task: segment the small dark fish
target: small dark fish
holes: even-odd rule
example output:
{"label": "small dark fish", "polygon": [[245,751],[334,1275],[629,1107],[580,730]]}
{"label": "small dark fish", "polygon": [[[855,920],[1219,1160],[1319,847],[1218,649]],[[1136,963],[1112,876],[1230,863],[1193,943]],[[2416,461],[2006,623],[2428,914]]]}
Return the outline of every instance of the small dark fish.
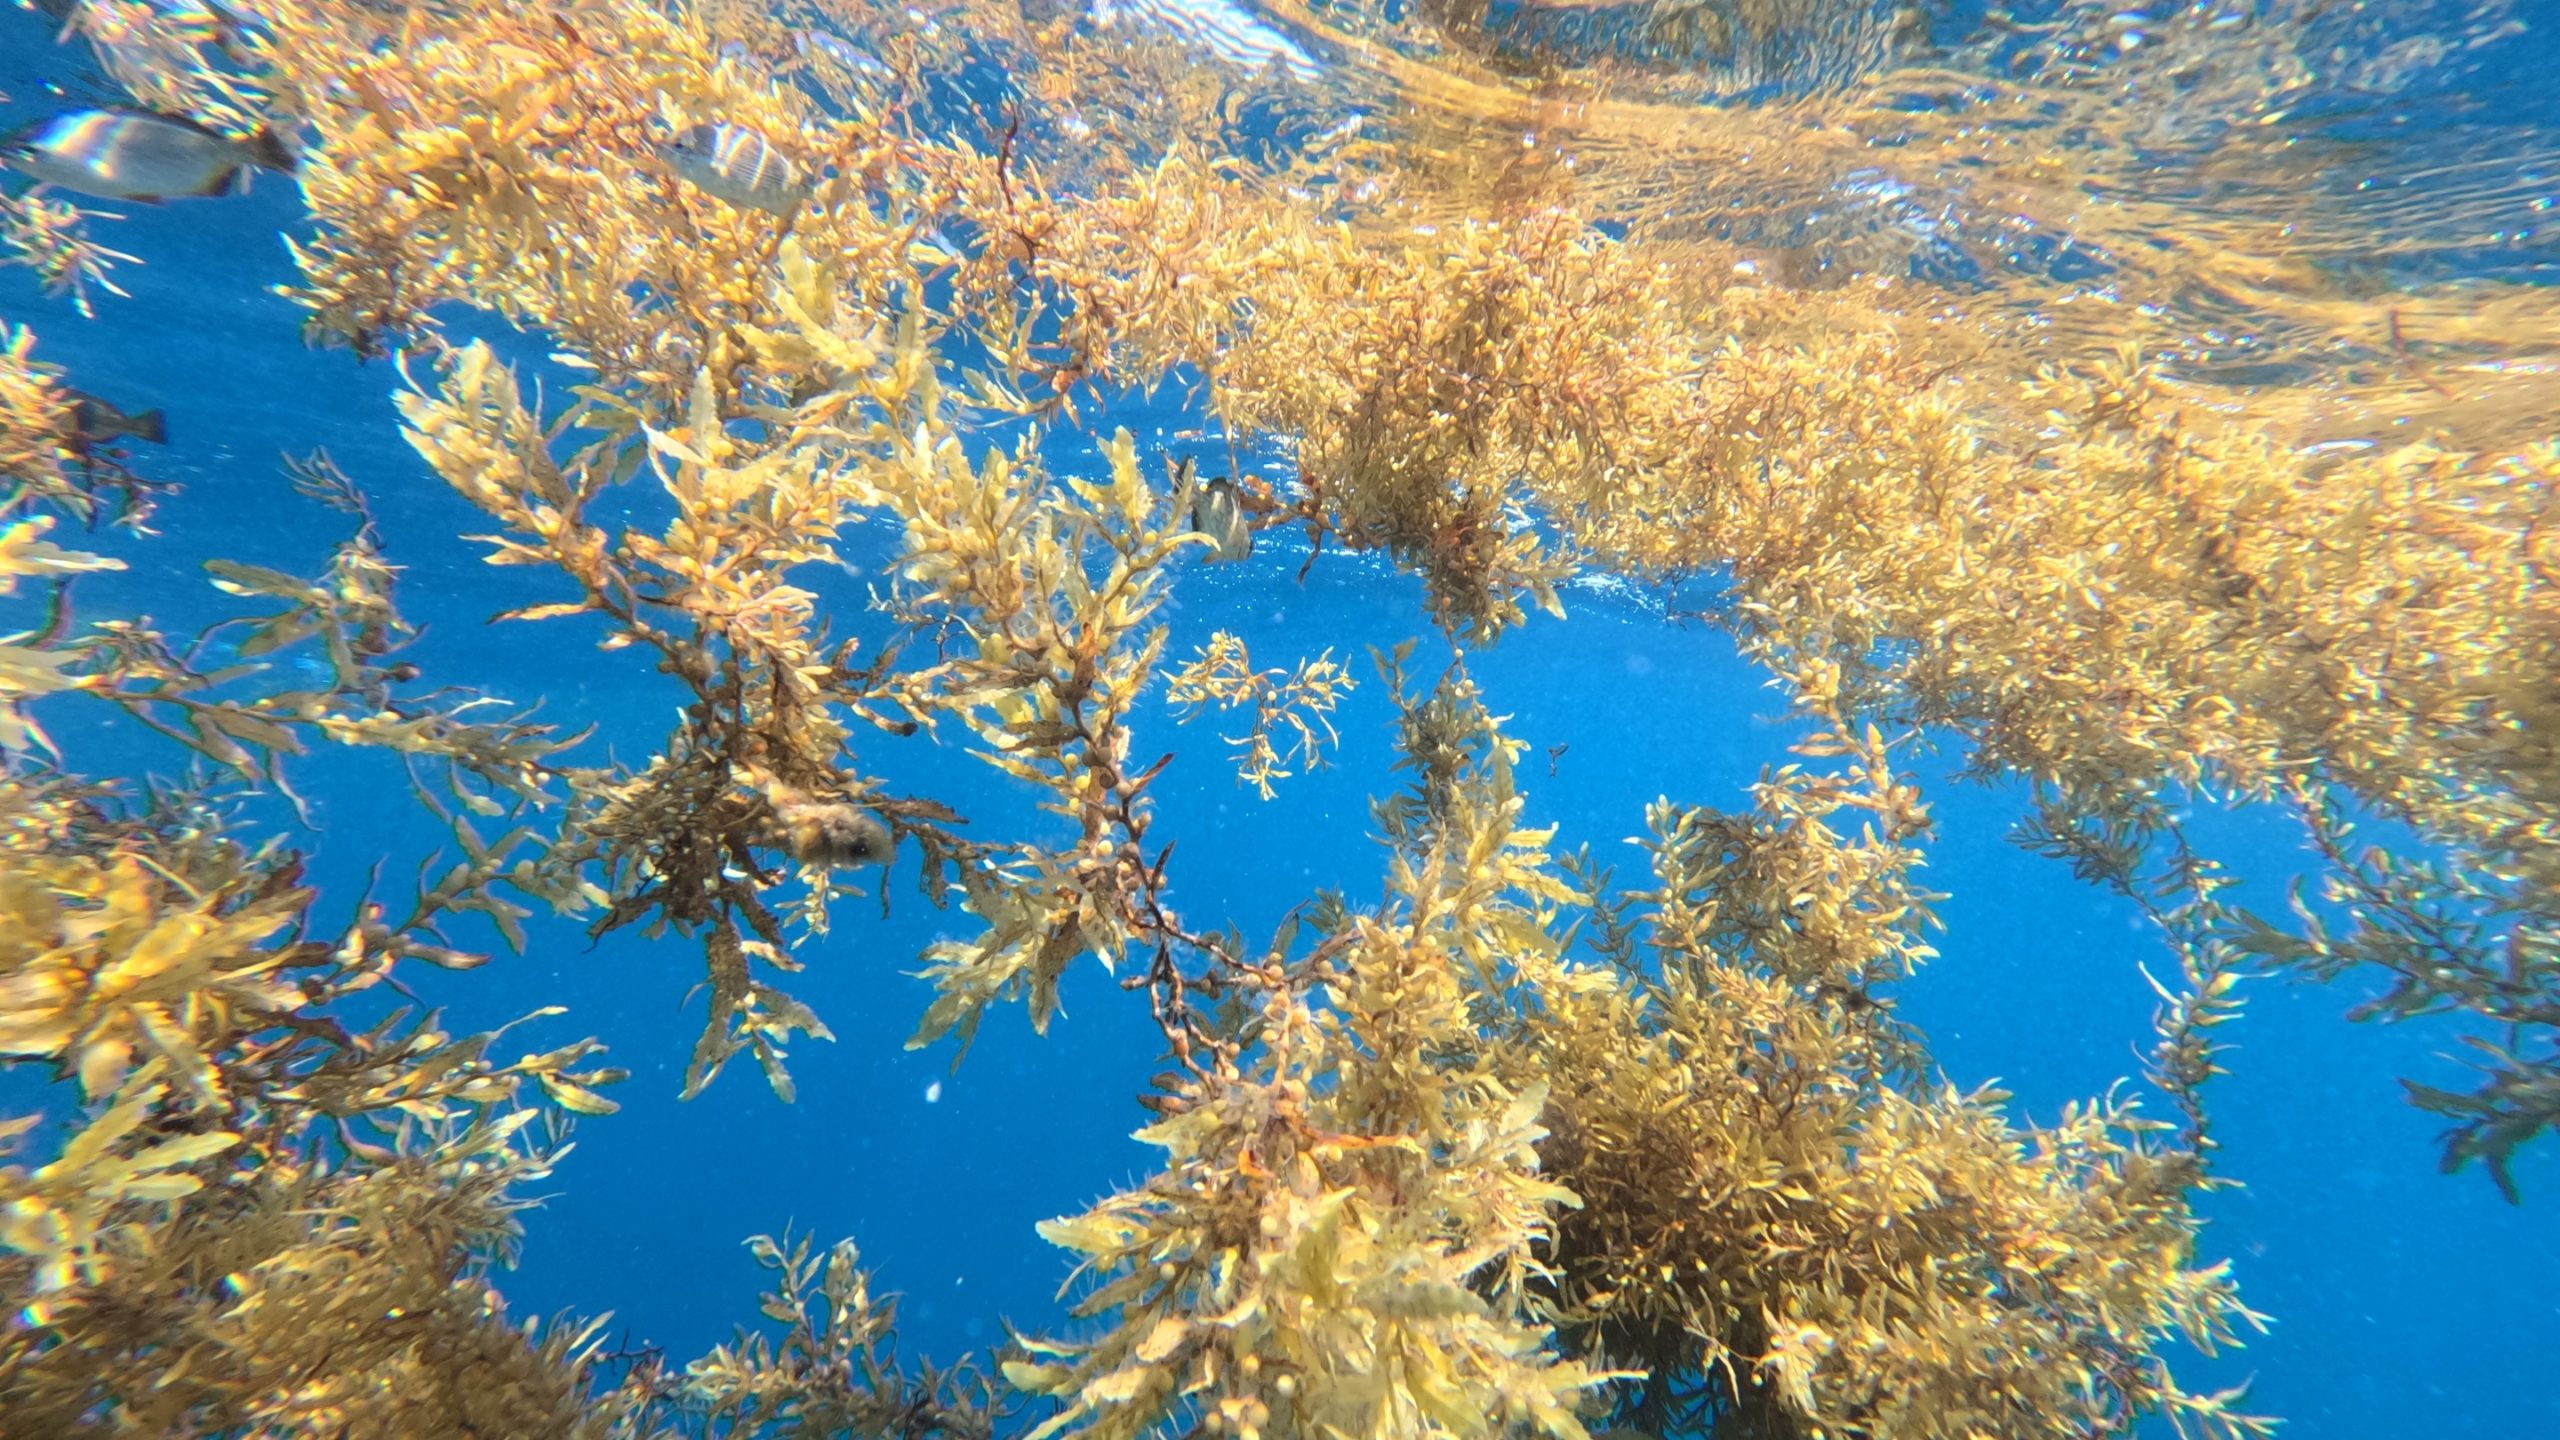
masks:
{"label": "small dark fish", "polygon": [[661,147],[661,154],[675,174],[689,185],[733,205],[788,216],[804,203],[809,192],[798,165],[753,128],[725,123],[704,123],[691,127]]}
{"label": "small dark fish", "polygon": [[[1231,479],[1220,477],[1211,479],[1194,491],[1190,506],[1193,531],[1209,536],[1215,543],[1215,561],[1236,562],[1250,557],[1254,543],[1240,491]],[[1193,478],[1193,462],[1185,460],[1177,468],[1178,482],[1187,483]]]}
{"label": "small dark fish", "polygon": [[104,108],[65,112],[0,141],[0,161],[40,182],[101,198],[153,203],[166,198],[224,195],[246,190],[249,175],[258,167],[291,173],[296,161],[282,140],[269,130],[245,139],[229,136],[189,119],[129,108]]}
{"label": "small dark fish", "polygon": [[72,401],[67,437],[82,454],[126,437],[161,446],[167,443],[164,411],[160,407],[128,414],[112,404],[82,391],[66,388],[62,392]]}

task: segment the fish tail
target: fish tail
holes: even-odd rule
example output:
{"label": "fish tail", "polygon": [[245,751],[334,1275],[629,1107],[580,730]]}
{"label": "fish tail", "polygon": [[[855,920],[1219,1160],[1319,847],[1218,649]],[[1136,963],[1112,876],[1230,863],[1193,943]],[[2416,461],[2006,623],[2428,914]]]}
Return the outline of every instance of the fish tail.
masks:
{"label": "fish tail", "polygon": [[288,140],[271,127],[264,127],[244,141],[246,153],[252,165],[286,174],[294,173],[298,165],[298,157]]}
{"label": "fish tail", "polygon": [[126,433],[132,437],[154,445],[166,445],[167,439],[164,410],[156,407],[127,417],[123,427]]}

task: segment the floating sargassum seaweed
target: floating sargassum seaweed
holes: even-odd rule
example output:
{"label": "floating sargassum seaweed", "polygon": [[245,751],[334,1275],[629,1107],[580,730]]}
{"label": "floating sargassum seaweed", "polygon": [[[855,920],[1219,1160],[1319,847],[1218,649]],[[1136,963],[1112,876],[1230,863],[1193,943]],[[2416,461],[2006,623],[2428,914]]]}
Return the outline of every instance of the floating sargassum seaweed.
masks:
{"label": "floating sargassum seaweed", "polygon": [[[2277,427],[2217,418],[2141,355],[2039,370],[1998,308],[1910,282],[1800,288],[1740,249],[1668,238],[1578,208],[1536,98],[1416,81],[1415,154],[1441,97],[1475,96],[1506,141],[1443,170],[1366,139],[1274,180],[1215,152],[1221,109],[1061,68],[1056,93],[1166,145],[1099,143],[1085,191],[1048,186],[1015,128],[979,147],[818,117],[808,97],[725,60],[734,6],[373,11],[279,0],[253,53],[310,114],[312,234],[295,248],[314,334],[379,350],[430,331],[438,306],[478,305],[549,336],[590,381],[554,410],[476,344],[413,371],[401,414],[429,466],[496,523],[490,558],[565,581],[509,618],[597,623],[685,701],[659,755],[572,771],[542,733],[420,708],[388,651],[387,568],[365,541],[341,552],[326,585],[236,564],[216,571],[268,641],[324,644],[329,693],[234,707],[152,670],[167,647],[131,634],[44,705],[103,695],[247,779],[274,782],[304,733],[455,760],[477,799],[566,800],[493,846],[451,814],[469,861],[428,905],[514,922],[492,884],[698,938],[713,994],[687,1088],[747,1052],[786,1097],[785,1043],[824,1027],[765,977],[797,962],[759,846],[818,868],[871,856],[873,825],[914,840],[928,885],[972,919],[928,954],[923,1038],[960,1037],[1013,996],[1044,1026],[1080,957],[1136,961],[1173,1064],[1151,1092],[1164,1173],[1048,1230],[1100,1275],[1087,1339],[1013,1362],[1008,1379],[1065,1407],[1052,1429],[1128,1430],[1190,1414],[1241,1434],[1377,1428],[1398,1415],[1577,1436],[1609,1334],[1641,1333],[1666,1383],[1749,1383],[1767,1428],[1851,1428],[1893,1401],[1902,1364],[2018,1433],[2077,1434],[2151,1411],[2230,1435],[2256,1423],[2169,1380],[2156,1350],[2170,1332],[2221,1337],[2246,1312],[2190,1244],[2206,1137],[2196,1100],[2230,984],[2200,940],[2164,1021],[2158,1076],[2187,1123],[2166,1139],[2113,1105],[2016,1141],[1990,1098],[1933,1096],[1879,986],[1923,955],[1911,845],[1928,820],[1869,720],[1944,723],[2058,794],[2056,849],[2139,852],[2156,785],[2319,774],[2526,878],[2373,890],[2383,930],[2314,939],[2236,931],[2313,971],[2391,955],[2389,926],[2446,897],[2547,916],[2531,797],[2548,791],[2547,706],[2544,456],[2404,447],[2315,464]],[[1392,854],[1377,904],[1321,903],[1265,956],[1178,914],[1139,735],[1178,555],[1246,528],[1233,488],[1176,505],[1117,437],[1091,474],[1048,472],[1036,441],[981,453],[952,396],[1032,424],[1187,364],[1237,430],[1296,439],[1301,475],[1274,508],[1336,546],[1382,550],[1423,576],[1431,619],[1470,644],[1491,642],[1580,570],[1732,576],[1722,620],[1783,677],[1822,732],[1749,815],[1657,811],[1654,888],[1631,897],[1551,862],[1464,671],[1398,707],[1413,790],[1378,807]],[[37,1202],[84,1235],[161,1225],[244,1129],[136,1148],[159,1095],[124,1091],[141,1015],[85,1030],[46,1010],[20,1027],[27,1052],[99,1079],[96,1207]],[[859,771],[854,741],[950,721],[1071,828],[1066,839],[961,840],[955,814]],[[830,640],[797,567],[827,564],[841,527],[876,517],[900,535],[881,604],[907,651]],[[736,1354],[695,1372],[697,1418],[761,1383],[845,1406],[908,1401],[903,1380]],[[472,1046],[405,1034],[366,1051],[401,1104],[472,1103],[505,1087]],[[2500,1163],[2534,1126],[2538,1049],[2475,1097],[2420,1095],[2461,1120],[2452,1156]],[[1774,139],[1756,116],[1734,166],[1801,167],[1821,197],[1879,160],[1847,121]],[[287,1005],[252,937],[224,951],[195,1056],[245,1042],[230,1016]],[[2497,1015],[2549,967],[2526,943],[2505,974],[2410,975],[2394,1005]],[[811,1314],[808,1257],[764,1257],[788,1292],[766,1309],[808,1355],[865,1347]],[[721,116],[677,168],[690,188],[794,223],[734,225],[670,185],[652,116]],[[2084,191],[1996,154],[1974,172],[2008,211]],[[2021,1224],[2010,1250],[1908,1203],[1909,1194],[1962,1195]],[[375,925],[344,951],[355,976],[387,954],[466,964],[422,935]],[[663,487],[667,523],[618,529],[597,497],[645,472]],[[1616,962],[1598,974],[1562,961],[1568,925],[1587,913]],[[563,1062],[523,1072],[567,1110],[600,1104]],[[854,1326],[874,1319],[845,1250],[823,1283]],[[1789,1162],[1723,1182],[1722,1157],[1767,1142]],[[21,674],[63,674],[59,637],[31,637]],[[920,263],[915,240],[945,217],[968,242]],[[1711,141],[1730,116],[1628,120]],[[948,25],[1027,45],[1005,17],[956,12]],[[2064,1230],[2073,1253],[2034,1274],[2008,1267]],[[1924,114],[1897,114],[1921,150],[1956,143]],[[43,1355],[87,1354],[48,1305]],[[1821,1238],[1810,1255],[1761,1243],[1780,1223]],[[1824,822],[1845,806],[1877,818],[1857,841]],[[1680,1073],[1699,1053],[1744,1057],[1712,1076]],[[222,886],[272,902],[289,874]],[[134,831],[98,853],[177,844]],[[795,914],[823,926],[830,879]],[[1636,934],[1678,966],[1634,964]],[[63,1276],[98,1249],[47,1252]]]}

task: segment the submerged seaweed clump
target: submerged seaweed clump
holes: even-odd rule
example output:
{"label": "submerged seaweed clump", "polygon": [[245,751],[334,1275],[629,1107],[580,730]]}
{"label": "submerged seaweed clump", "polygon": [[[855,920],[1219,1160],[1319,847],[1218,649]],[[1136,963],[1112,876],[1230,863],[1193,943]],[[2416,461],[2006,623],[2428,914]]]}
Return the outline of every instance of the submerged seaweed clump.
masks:
{"label": "submerged seaweed clump", "polygon": [[[513,623],[584,634],[666,688],[676,719],[646,755],[610,754],[408,661],[387,535],[354,480],[316,451],[287,480],[350,531],[314,577],[214,558],[228,619],[186,637],[74,607],[78,577],[122,562],[47,539],[56,521],[143,520],[159,490],[14,328],[0,354],[0,585],[51,590],[44,621],[0,642],[0,1054],[60,1080],[66,1138],[0,1173],[0,1408],[42,1434],[961,1435],[1147,1434],[2027,1436],[2261,1432],[2235,1396],[2182,1389],[2167,1358],[2256,1321],[2195,1241],[2213,1146],[2202,1096],[2245,966],[2389,977],[2365,1016],[2455,1015],[2495,1034],[2474,1089],[2410,1088],[2513,1198],[2508,1157],[2560,1119],[2560,646],[2549,365],[2502,365],[2555,340],[2509,277],[2418,283],[2388,304],[2339,266],[2382,215],[2307,183],[2299,49],[2348,46],[2368,21],[2281,2],[2242,38],[2163,20],[2143,45],[2103,44],[2093,8],[2042,31],[1931,38],[1926,15],[1868,7],[1530,6],[1118,15],[966,0],[932,16],[855,0],[540,0],[526,5],[83,1],[47,6],[136,105],[213,138],[288,137],[304,218],[290,238],[307,338],[401,362],[400,428],[427,468],[482,515]],[[772,1324],[685,1366],[602,1347],[598,1322],[516,1326],[492,1284],[571,1115],[611,1113],[593,1041],[506,1061],[396,995],[403,969],[481,964],[445,927],[480,922],[522,949],[536,908],[699,948],[709,1005],[684,1092],[746,1053],[786,1101],[788,1045],[827,1026],[783,987],[846,896],[908,856],[951,930],[925,952],[918,1044],[967,1040],[1004,1004],[1045,1029],[1081,956],[1144,996],[1166,1050],[1146,1107],[1161,1169],[1043,1232],[1079,1259],[1070,1336],[910,1375],[852,1246],[757,1239]],[[1330,715],[1353,681],[1328,651],[1260,669],[1234,634],[1168,664],[1166,603],[1212,553],[1257,585],[1256,532],[1386,557],[1455,656],[1426,687],[1409,645],[1379,659],[1411,788],[1375,803],[1386,881],[1373,903],[1314,896],[1265,948],[1175,906],[1153,800],[1159,708],[1250,711],[1233,760],[1255,789],[1340,756]],[[1891,993],[1930,953],[1917,847],[1933,819],[1895,754],[1945,742],[2038,796],[2018,838],[2139,902],[2179,960],[2147,1076],[2174,1122],[2115,1092],[2035,1128],[1942,1076]],[[1533,827],[1466,657],[1598,575],[1645,582],[1717,580],[1711,619],[1781,682],[1811,731],[1740,812],[1658,803],[1633,891]],[[319,740],[392,751],[459,854],[403,896],[324,897],[252,795],[292,796],[294,760]],[[2238,909],[2174,816],[2194,792],[2294,806],[2326,864],[2320,890],[2281,925]],[[1123,395],[1181,378],[1234,453],[1291,454],[1294,474],[1210,482],[1095,428]],[[115,264],[73,200],[0,196],[9,255],[85,305]],[[160,738],[199,768],[166,787],[83,776],[37,721],[88,707]],[[912,790],[909,745],[956,741],[1038,805],[1028,826]],[[865,613],[831,614],[812,578],[858,525],[890,537]],[[539,337],[580,382],[552,395],[457,328],[484,317]],[[2363,814],[2399,821],[2426,856],[2355,847]],[[2462,236],[2407,226],[2401,260],[2458,250]],[[2460,196],[2453,230],[2515,197],[2492,184]],[[1045,441],[1084,430],[1099,458],[1067,465]]]}

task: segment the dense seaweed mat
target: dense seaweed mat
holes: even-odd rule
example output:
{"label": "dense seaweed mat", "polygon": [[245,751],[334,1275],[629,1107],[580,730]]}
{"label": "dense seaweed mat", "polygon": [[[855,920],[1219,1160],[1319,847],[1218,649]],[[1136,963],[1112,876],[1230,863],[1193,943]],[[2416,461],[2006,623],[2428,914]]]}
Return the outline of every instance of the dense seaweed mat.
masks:
{"label": "dense seaweed mat", "polygon": [[[2246,974],[2385,978],[2359,1017],[2456,1022],[2477,1081],[2406,1089],[2446,1124],[2441,1158],[2524,1204],[2514,1166],[2560,1117],[2560,618],[2551,304],[2504,245],[2541,157],[2526,126],[2452,125],[2499,168],[2376,147],[2305,57],[2371,54],[2367,86],[2435,83],[2382,19],[2314,3],[1953,18],[1851,5],[1055,6],[550,0],[518,5],[86,0],[43,6],[118,96],[0,151],[43,186],[0,195],[9,255],[86,310],[119,303],[96,205],[290,184],[292,300],[311,342],[397,363],[401,437],[474,511],[502,626],[569,635],[659,697],[645,753],[597,743],[573,700],[518,708],[418,661],[392,525],[326,452],[291,461],[279,492],[344,537],[302,569],[212,561],[226,618],[192,632],[78,603],[103,572],[152,563],[153,435],[13,326],[0,347],[0,583],[45,610],[0,646],[0,1055],[55,1077],[62,1142],[17,1119],[0,1181],[0,1414],[28,1435],[1643,1435],[1925,1437],[2266,1432],[2244,1396],[2175,1373],[2258,1326],[2197,1217],[2220,1175],[2207,1099]],[[1161,1070],[1130,1112],[1158,1167],[1040,1231],[1075,1263],[1063,1314],[947,1369],[909,1360],[852,1242],[755,1237],[764,1321],[696,1360],[617,1345],[602,1320],[511,1318],[499,1288],[574,1116],[610,1117],[624,1074],[591,1039],[532,1053],[402,1000],[420,969],[472,970],[543,911],[685,955],[709,1003],[681,1081],[690,1098],[743,1057],[788,1102],[792,1046],[830,1033],[793,978],[900,863],[943,919],[912,1044],[964,1052],[994,1011],[1049,1029],[1070,970],[1105,969],[1149,1020]],[[2038,1124],[1942,1074],[1893,994],[1933,953],[1922,755],[2031,796],[2014,837],[2140,910],[2161,940],[2155,1031],[2130,1085]],[[1660,801],[1626,865],[1524,817],[1532,753],[1479,684],[1484,653],[1600,579],[1662,589],[1767,671],[1799,722],[1742,804]],[[1399,787],[1372,802],[1376,881],[1307,895],[1267,939],[1177,903],[1183,838],[1157,822],[1169,724],[1196,719],[1264,800],[1333,755],[1338,705],[1365,686],[1394,713]],[[1367,551],[1419,580],[1418,641],[1360,657],[1167,644],[1175,593],[1263,539],[1297,539],[1309,571]],[[449,858],[354,898],[313,881],[297,848],[295,776],[323,744],[395,755]],[[2322,868],[2285,913],[2233,899],[2245,863],[2189,833],[2196,796],[2292,810]],[[76,772],[54,736],[111,720],[194,767],[178,782]],[[1190,388],[1198,454],[1142,451],[1115,408],[1160,385]],[[1027,803],[976,811],[916,783],[918,746],[975,757]],[[161,142],[149,182],[111,134]]]}

